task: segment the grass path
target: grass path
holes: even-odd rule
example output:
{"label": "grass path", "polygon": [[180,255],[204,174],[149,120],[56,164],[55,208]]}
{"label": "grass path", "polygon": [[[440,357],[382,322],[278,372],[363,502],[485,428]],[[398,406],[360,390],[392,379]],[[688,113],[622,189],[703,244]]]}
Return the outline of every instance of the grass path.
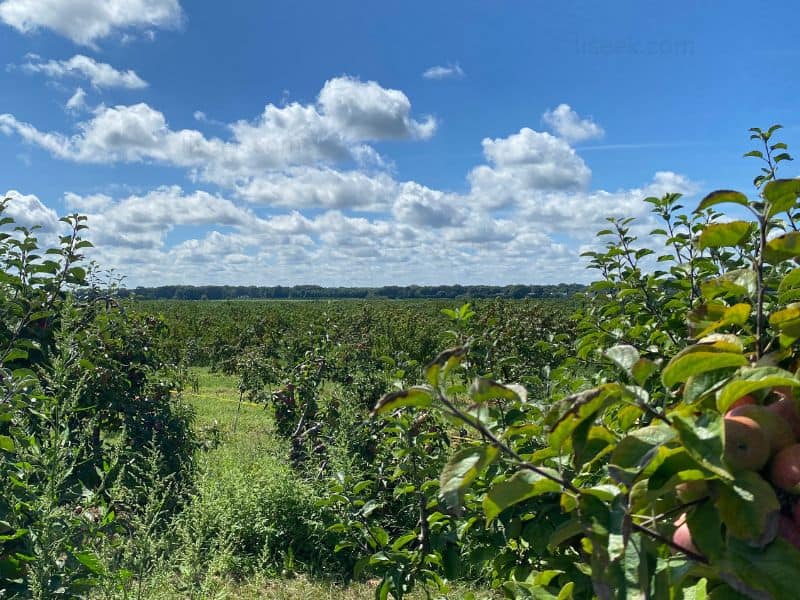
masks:
{"label": "grass path", "polygon": [[[200,428],[216,425],[222,435],[222,444],[202,456],[200,468],[203,478],[228,481],[261,476],[265,471],[276,477],[294,477],[288,465],[286,444],[274,434],[271,416],[262,406],[243,401],[240,408],[236,378],[197,369],[193,374],[197,378],[198,386],[185,392],[185,398],[196,408],[197,424]],[[365,600],[374,598],[376,581],[350,584],[346,586],[332,582],[315,580],[302,575],[287,578],[268,574],[255,574],[240,582],[222,578],[210,586],[203,597],[225,599],[262,599],[286,600],[303,599],[336,600]],[[446,597],[454,599],[468,596],[467,590],[459,588]],[[424,593],[411,595],[410,600],[425,598]]]}

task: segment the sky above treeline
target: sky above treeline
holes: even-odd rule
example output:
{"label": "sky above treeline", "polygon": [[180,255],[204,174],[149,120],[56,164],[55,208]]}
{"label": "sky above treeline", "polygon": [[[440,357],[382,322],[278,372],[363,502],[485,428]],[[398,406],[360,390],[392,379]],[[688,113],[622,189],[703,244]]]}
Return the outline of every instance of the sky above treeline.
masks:
{"label": "sky above treeline", "polygon": [[[784,124],[780,139],[793,147],[800,136],[798,109],[800,41],[795,32],[800,10],[792,3],[742,2],[688,2],[393,1],[191,2],[187,0],[0,0],[0,191],[11,198],[8,210],[23,224],[41,223],[44,236],[58,231],[58,216],[78,212],[88,216],[91,259],[125,277],[128,286],[178,284],[382,286],[417,284],[489,284],[583,282],[593,279],[580,254],[596,244],[594,234],[609,216],[637,216],[641,235],[649,231],[647,196],[683,192],[689,209],[706,193],[721,187],[750,192],[759,164],[741,155],[751,149],[747,128]],[[783,176],[797,176],[796,163],[784,163]]]}

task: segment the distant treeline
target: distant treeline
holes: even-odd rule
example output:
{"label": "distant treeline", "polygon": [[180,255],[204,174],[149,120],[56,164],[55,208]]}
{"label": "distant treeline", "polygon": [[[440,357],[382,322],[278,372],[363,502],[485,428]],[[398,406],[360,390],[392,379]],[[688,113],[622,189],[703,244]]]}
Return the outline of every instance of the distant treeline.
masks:
{"label": "distant treeline", "polygon": [[143,300],[175,299],[180,300],[284,299],[460,299],[507,298],[512,299],[535,298],[567,298],[586,288],[578,284],[559,284],[557,285],[519,285],[497,286],[475,285],[466,286],[458,285],[426,286],[387,286],[374,288],[360,287],[325,287],[314,285],[280,286],[263,287],[253,286],[192,286],[178,285],[154,287],[140,287],[120,290],[121,296],[133,296]]}

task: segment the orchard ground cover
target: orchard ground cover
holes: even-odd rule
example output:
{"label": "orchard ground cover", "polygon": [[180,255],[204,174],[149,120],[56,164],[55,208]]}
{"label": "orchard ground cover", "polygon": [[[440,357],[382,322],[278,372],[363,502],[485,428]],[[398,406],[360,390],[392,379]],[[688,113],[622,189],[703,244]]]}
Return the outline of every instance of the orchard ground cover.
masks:
{"label": "orchard ground cover", "polygon": [[[223,486],[231,493],[227,498],[234,511],[224,514],[232,527],[249,505],[275,503],[275,497],[291,489],[291,481],[298,477],[288,466],[288,447],[275,433],[273,419],[264,406],[245,401],[239,404],[238,379],[234,376],[214,373],[203,367],[191,369],[190,378],[196,385],[185,393],[185,399],[196,411],[195,427],[201,432],[216,431],[219,440],[200,459],[196,502],[204,508],[196,512],[220,510],[218,489]],[[215,533],[223,540],[212,550],[219,553],[216,559],[203,558],[196,572],[195,593],[204,598],[267,598],[274,599],[317,598],[329,600],[354,600],[372,597],[380,580],[347,583],[333,581],[324,577],[309,577],[302,564],[295,564],[285,556],[279,569],[266,563],[243,578],[241,571],[237,571],[234,547],[225,548],[225,542],[230,543],[232,532],[221,529]],[[142,589],[142,597],[168,599],[186,598],[187,589],[192,589],[185,579],[193,579],[186,570],[175,570],[176,556],[161,569],[149,576]],[[457,585],[446,597],[455,599],[468,597],[472,590]],[[477,593],[476,598],[498,598],[486,591]],[[273,487],[263,485],[266,479],[272,479],[277,485]],[[411,598],[424,598],[420,591]]]}

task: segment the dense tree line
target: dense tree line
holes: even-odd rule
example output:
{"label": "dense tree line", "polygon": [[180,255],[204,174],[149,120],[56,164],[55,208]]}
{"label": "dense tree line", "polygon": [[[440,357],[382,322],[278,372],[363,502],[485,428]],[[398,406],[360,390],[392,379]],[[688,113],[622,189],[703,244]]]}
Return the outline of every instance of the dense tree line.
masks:
{"label": "dense tree line", "polygon": [[497,286],[479,285],[405,286],[361,287],[324,287],[316,285],[276,286],[200,286],[174,285],[155,287],[140,287],[120,290],[123,297],[134,296],[142,300],[176,299],[181,300],[277,299],[470,299],[503,298],[515,299],[532,298],[564,298],[572,296],[585,288],[581,284],[560,284],[554,285],[519,285]]}

